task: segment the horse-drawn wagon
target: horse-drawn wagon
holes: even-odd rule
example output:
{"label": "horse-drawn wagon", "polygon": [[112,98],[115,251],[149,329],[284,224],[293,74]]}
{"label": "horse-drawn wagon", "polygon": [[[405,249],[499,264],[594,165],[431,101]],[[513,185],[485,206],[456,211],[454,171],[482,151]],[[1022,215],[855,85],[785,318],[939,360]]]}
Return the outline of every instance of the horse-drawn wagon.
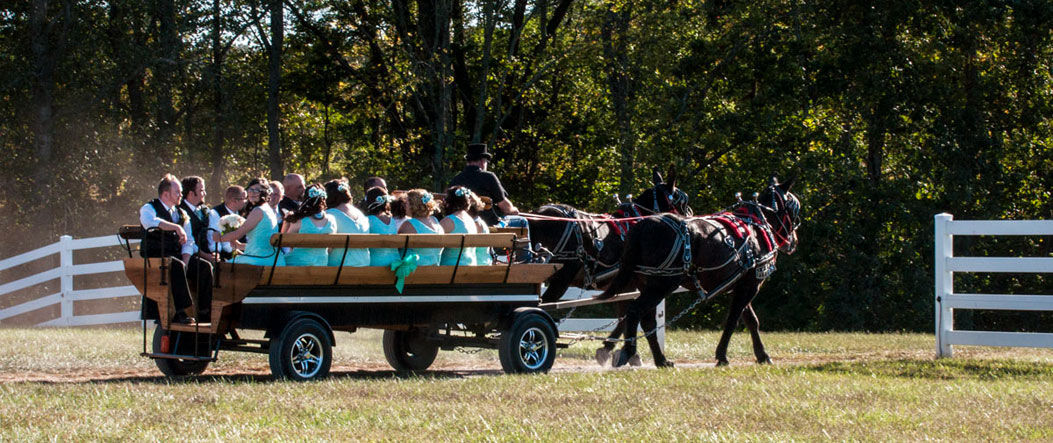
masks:
{"label": "horse-drawn wagon", "polygon": [[[230,263],[215,263],[210,316],[188,324],[171,322],[173,311],[166,268],[169,258],[125,258],[125,273],[144,297],[158,304],[159,321],[148,348],[145,321],[142,355],[153,358],[164,375],[201,374],[222,350],[268,354],[272,373],[277,377],[304,380],[322,377],[329,372],[336,331],[353,332],[360,328],[383,329],[383,349],[388,362],[398,371],[420,371],[429,367],[440,349],[450,350],[459,347],[497,348],[502,368],[509,373],[547,372],[554,362],[558,333],[556,322],[540,306],[541,284],[560,268],[559,264],[519,263],[511,255],[506,263],[483,266],[421,266],[404,278],[404,288],[396,289],[397,275],[388,267],[322,267],[260,266]],[[437,248],[494,247],[514,251],[522,239],[515,233],[488,234],[411,234],[389,235],[347,234],[275,234],[270,241],[276,247],[351,248]],[[238,330],[265,330],[264,339],[240,338]]]}

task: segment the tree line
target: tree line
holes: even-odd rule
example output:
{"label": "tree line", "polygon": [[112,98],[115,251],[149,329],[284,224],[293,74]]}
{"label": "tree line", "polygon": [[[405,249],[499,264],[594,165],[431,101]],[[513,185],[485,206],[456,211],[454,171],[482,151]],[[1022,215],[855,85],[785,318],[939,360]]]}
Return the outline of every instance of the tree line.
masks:
{"label": "tree line", "polygon": [[[58,235],[90,236],[112,234],[120,224],[131,223],[163,173],[206,176],[213,201],[225,187],[260,175],[275,178],[294,171],[315,182],[344,175],[354,181],[380,174],[394,187],[441,189],[460,168],[467,143],[486,142],[495,156],[492,166],[521,209],[558,201],[601,213],[612,209],[612,194],[636,194],[649,187],[650,168],[674,165],[697,213],[714,212],[732,203],[734,191],[759,191],[770,175],[798,175],[804,214],[799,253],[779,260],[779,268],[755,303],[766,329],[931,330],[933,215],[946,210],[959,219],[1030,219],[1051,217],[1053,114],[1053,4],[1038,0],[962,2],[937,0],[859,2],[764,0],[754,2],[626,0],[341,0],[27,0],[0,8],[0,204],[6,236],[0,241],[6,256],[55,241]],[[1048,236],[1018,240],[961,239],[958,253],[1050,255]],[[963,278],[962,287],[1026,291],[1051,287],[1043,277],[995,275]],[[979,312],[960,321],[980,325],[1011,323],[1040,328],[1048,317],[1015,318]],[[689,315],[686,326],[712,326],[721,308],[716,304]]]}

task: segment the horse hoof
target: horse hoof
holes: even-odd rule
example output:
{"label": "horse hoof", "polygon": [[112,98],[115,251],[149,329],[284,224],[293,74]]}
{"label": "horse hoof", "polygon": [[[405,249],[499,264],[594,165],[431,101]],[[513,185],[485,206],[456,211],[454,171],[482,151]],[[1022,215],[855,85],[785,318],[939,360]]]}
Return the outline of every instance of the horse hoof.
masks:
{"label": "horse hoof", "polygon": [[638,367],[642,366],[642,360],[639,355],[640,354],[633,354],[629,359],[629,365],[633,367]]}
{"label": "horse hoof", "polygon": [[614,352],[612,359],[612,367],[616,367],[615,368],[623,366],[630,362],[631,358],[637,354],[630,355],[623,350],[618,350]]}
{"label": "horse hoof", "polygon": [[655,362],[655,366],[658,368],[674,368],[675,364],[671,361],[666,360],[661,362],[657,361]]}
{"label": "horse hoof", "polygon": [[716,362],[716,367],[721,367],[730,365],[728,364],[730,363],[726,360],[721,360]]}
{"label": "horse hoof", "polygon": [[601,347],[596,350],[595,355],[595,359],[600,366],[606,366],[611,359],[611,351],[605,347]]}
{"label": "horse hoof", "polygon": [[769,356],[763,356],[765,357],[757,359],[758,364],[764,365],[767,364],[773,364],[773,362]]}

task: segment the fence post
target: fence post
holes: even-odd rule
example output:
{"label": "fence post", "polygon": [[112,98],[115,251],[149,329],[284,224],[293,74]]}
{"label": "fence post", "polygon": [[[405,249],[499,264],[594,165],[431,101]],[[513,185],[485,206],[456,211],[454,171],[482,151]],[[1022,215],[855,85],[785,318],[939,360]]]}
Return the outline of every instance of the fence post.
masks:
{"label": "fence post", "polygon": [[73,276],[72,272],[73,260],[72,237],[68,235],[64,235],[60,237],[60,280],[61,300],[60,304],[61,322],[66,325],[70,325],[73,315],[73,300],[72,296],[73,286]]}
{"label": "fence post", "polygon": [[666,322],[666,314],[665,310],[666,304],[665,299],[656,306],[656,316],[658,332],[657,333],[657,337],[661,348],[665,353],[666,347],[665,345],[666,341],[666,330],[665,326]]}
{"label": "fence post", "polygon": [[952,348],[947,339],[947,333],[953,330],[953,309],[945,308],[944,302],[953,292],[953,272],[947,271],[947,263],[949,258],[953,256],[953,235],[949,235],[949,226],[954,218],[951,214],[943,213],[935,215],[935,245],[934,249],[935,289],[934,293],[935,319],[935,332],[938,357],[952,357]]}

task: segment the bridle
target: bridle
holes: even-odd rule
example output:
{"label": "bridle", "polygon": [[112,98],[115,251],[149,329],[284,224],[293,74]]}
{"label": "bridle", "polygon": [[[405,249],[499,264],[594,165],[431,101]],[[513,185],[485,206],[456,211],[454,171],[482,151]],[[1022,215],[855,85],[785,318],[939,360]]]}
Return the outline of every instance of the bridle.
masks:
{"label": "bridle", "polygon": [[[668,192],[659,184],[650,188],[652,195],[652,208],[646,207],[634,200],[630,202],[634,209],[645,211],[650,215],[655,215],[665,213],[669,213],[689,217],[693,215],[693,210],[687,205],[688,199],[687,193],[682,190],[674,188],[673,192]],[[659,206],[659,200],[664,200],[668,202],[670,209],[669,211],[663,211]],[[678,209],[678,206],[683,206],[683,210]]]}
{"label": "bridle", "polygon": [[796,196],[787,191],[784,191],[776,185],[773,184],[769,186],[769,191],[771,195],[771,206],[767,207],[758,203],[761,208],[770,211],[774,216],[775,221],[778,223],[778,227],[772,230],[779,248],[791,254],[796,248],[796,243],[793,238],[793,234],[801,224],[800,215],[800,203]]}

